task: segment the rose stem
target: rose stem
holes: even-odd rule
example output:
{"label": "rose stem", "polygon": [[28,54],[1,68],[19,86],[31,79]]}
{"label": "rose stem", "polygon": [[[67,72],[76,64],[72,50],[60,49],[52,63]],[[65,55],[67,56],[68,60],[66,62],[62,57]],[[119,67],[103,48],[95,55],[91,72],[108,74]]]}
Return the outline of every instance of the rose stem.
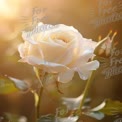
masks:
{"label": "rose stem", "polygon": [[88,80],[85,88],[83,92],[83,96],[80,104],[79,111],[81,112],[85,99],[87,95],[92,81],[93,81],[94,77],[95,71],[92,71],[92,72],[89,79]]}
{"label": "rose stem", "polygon": [[[41,88],[39,90],[39,100],[37,106],[37,114],[36,112],[37,116],[37,120],[40,116],[40,108],[42,96],[43,91],[44,87],[41,79],[39,73],[40,75],[38,68],[34,67],[34,69],[37,79],[38,79],[41,86]],[[44,76],[43,75],[43,77],[44,77]]]}
{"label": "rose stem", "polygon": [[42,96],[43,90],[44,89],[42,85],[39,91],[39,99],[37,107],[37,118],[41,117],[40,116],[40,108]]}
{"label": "rose stem", "polygon": [[[91,83],[92,82],[94,78],[95,70],[93,71],[92,72],[89,79],[88,80],[85,88],[83,92],[83,96],[80,104],[79,109],[78,111],[81,112],[82,110],[83,105],[86,97],[88,93]],[[115,32],[112,38],[112,40],[113,40],[117,33],[118,32]],[[108,34],[107,36],[110,36],[111,32],[112,34],[112,29]]]}

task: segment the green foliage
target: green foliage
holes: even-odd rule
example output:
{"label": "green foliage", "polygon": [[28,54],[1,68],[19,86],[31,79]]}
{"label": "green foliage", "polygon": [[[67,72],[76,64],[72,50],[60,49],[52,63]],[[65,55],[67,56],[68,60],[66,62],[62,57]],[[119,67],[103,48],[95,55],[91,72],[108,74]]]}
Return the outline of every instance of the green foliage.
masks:
{"label": "green foliage", "polygon": [[94,118],[98,120],[102,120],[104,118],[104,114],[100,112],[90,112],[92,111],[84,113],[86,115],[90,117]]}
{"label": "green foliage", "polygon": [[122,114],[122,103],[118,101],[113,101],[109,99],[107,100],[106,100],[98,106],[94,108],[89,110],[86,112],[84,112],[85,115],[95,118],[99,120],[102,120],[100,119],[104,118],[105,115],[112,116],[113,115]]}
{"label": "green foliage", "polygon": [[39,122],[55,122],[55,116],[51,114],[49,114],[47,115],[42,116],[36,121]]}
{"label": "green foliage", "polygon": [[25,91],[29,89],[29,87],[26,82],[25,82],[21,80],[10,77],[4,76],[0,76],[0,94],[8,94],[16,92],[22,90],[20,91]]}
{"label": "green foliage", "polygon": [[113,101],[109,99],[105,101],[105,105],[100,111],[107,115],[113,115],[122,114],[122,102],[117,101]]}

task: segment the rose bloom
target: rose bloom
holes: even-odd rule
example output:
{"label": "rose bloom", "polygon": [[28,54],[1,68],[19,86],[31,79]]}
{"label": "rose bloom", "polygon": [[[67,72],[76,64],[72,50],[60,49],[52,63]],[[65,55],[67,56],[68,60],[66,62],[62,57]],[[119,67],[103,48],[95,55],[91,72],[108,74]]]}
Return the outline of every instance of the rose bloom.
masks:
{"label": "rose bloom", "polygon": [[[105,40],[104,43],[103,43],[100,45],[98,46],[100,47],[98,53],[99,56],[103,55],[103,54],[107,57],[111,55],[111,53],[112,49],[116,46],[117,42],[115,43],[114,39],[117,34],[117,32],[114,32],[114,33],[111,38],[109,35],[102,40]],[[111,30],[109,33],[111,34]],[[101,41],[100,40],[100,42],[101,42]]]}
{"label": "rose bloom", "polygon": [[94,56],[93,52],[97,43],[93,41],[90,39],[83,38],[83,37],[74,27],[61,24],[55,25],[56,26],[40,23],[31,31],[23,31],[22,36],[25,42],[20,45],[18,49],[21,57],[21,62],[27,62],[27,63],[36,67],[48,73],[57,74],[57,79],[59,82],[66,83],[70,81],[73,77],[76,71],[79,75],[81,79],[86,80],[88,79],[91,72],[99,67],[99,62],[96,60],[90,61],[90,59]]}

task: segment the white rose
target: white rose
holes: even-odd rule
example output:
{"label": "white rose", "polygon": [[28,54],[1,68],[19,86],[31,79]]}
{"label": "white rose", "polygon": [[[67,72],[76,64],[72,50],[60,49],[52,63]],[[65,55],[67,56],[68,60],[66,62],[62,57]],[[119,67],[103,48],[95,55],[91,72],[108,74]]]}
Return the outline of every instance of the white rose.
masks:
{"label": "white rose", "polygon": [[73,78],[75,72],[79,72],[78,73],[81,79],[86,80],[89,76],[92,70],[96,70],[99,66],[99,62],[95,60],[93,61],[88,62],[91,57],[93,56],[93,52],[97,42],[93,42],[91,39],[87,39],[83,38],[81,34],[74,28],[72,26],[68,26],[61,24],[53,26],[51,25],[47,25],[40,23],[31,31],[29,32],[24,32],[23,31],[22,36],[25,42],[19,46],[19,52],[22,59],[19,61],[26,62],[43,70],[46,72],[51,73],[56,73],[57,75],[57,81],[65,83],[69,81]]}

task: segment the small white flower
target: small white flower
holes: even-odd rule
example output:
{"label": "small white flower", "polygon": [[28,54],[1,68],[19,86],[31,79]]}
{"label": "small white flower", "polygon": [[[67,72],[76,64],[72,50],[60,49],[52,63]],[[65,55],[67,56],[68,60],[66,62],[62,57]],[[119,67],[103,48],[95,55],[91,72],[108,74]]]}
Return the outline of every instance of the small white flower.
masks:
{"label": "small white flower", "polygon": [[78,116],[72,116],[70,117],[71,116],[63,118],[57,117],[56,118],[55,122],[77,122],[78,118]]}

